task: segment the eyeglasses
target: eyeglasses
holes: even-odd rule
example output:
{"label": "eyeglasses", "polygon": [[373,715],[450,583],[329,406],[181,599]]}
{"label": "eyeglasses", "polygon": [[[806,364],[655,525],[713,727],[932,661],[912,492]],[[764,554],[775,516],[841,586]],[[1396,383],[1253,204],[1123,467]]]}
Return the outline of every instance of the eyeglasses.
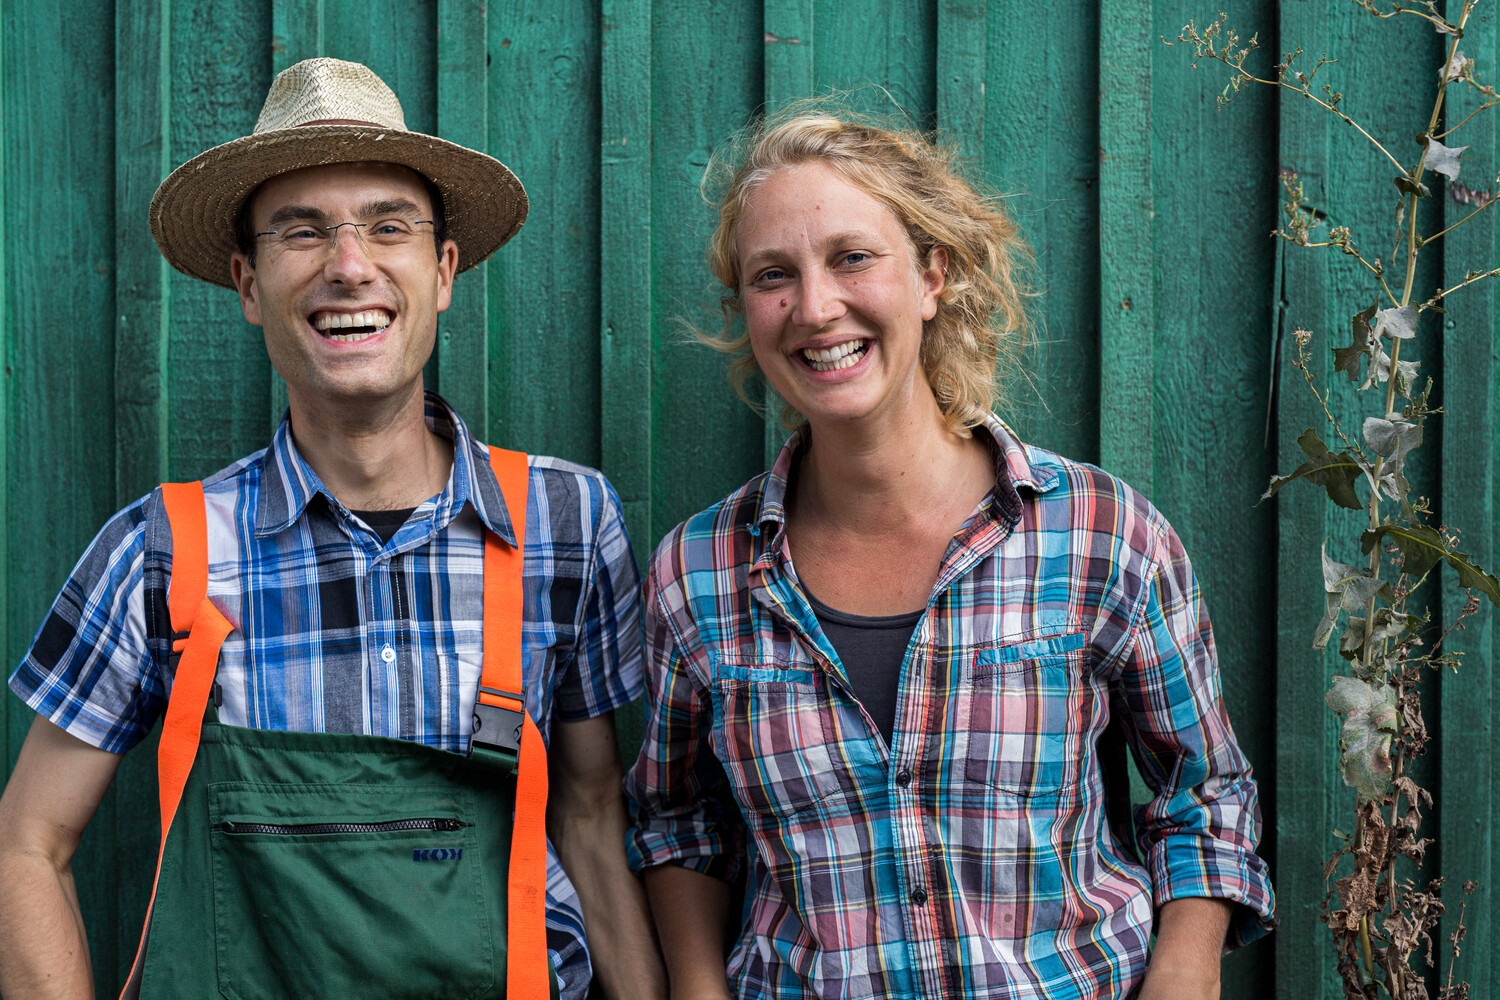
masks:
{"label": "eyeglasses", "polygon": [[399,251],[410,246],[419,238],[430,238],[429,234],[421,231],[416,227],[423,225],[433,226],[432,220],[408,220],[396,218],[371,223],[347,222],[326,226],[298,222],[283,229],[254,233],[255,238],[269,237],[271,246],[276,249],[298,253],[321,252],[337,245],[340,229],[352,226],[355,235],[363,248],[372,255]]}

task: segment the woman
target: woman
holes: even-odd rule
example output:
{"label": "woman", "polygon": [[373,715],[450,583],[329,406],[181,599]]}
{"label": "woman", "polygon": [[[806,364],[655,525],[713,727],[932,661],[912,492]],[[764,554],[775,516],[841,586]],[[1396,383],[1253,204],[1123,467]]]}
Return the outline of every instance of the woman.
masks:
{"label": "woman", "polygon": [[[645,585],[651,692],[644,748],[626,783],[638,809],[632,859],[644,872],[675,996],[970,997],[1217,997],[1220,951],[1269,930],[1273,904],[1263,862],[1254,854],[1259,822],[1254,784],[1224,714],[1209,624],[1180,541],[1150,503],[1104,472],[1025,445],[990,412],[999,345],[1019,338],[1024,321],[1012,264],[1026,252],[1004,212],[953,173],[950,157],[920,136],[800,109],[757,129],[723,197],[709,258],[756,366],[804,421],[771,469],[665,537]],[[1096,743],[1111,715],[1119,717],[1155,798],[1139,816],[1142,865],[1109,830]],[[729,887],[747,865],[747,920],[723,966]]]}

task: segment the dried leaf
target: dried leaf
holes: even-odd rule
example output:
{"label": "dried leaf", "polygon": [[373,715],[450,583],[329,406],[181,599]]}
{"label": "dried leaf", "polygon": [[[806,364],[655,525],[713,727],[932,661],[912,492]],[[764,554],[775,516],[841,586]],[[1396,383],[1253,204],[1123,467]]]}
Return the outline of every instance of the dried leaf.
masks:
{"label": "dried leaf", "polygon": [[1375,336],[1387,336],[1400,339],[1410,339],[1415,336],[1419,312],[1418,307],[1413,305],[1376,311],[1374,318],[1373,328]]}
{"label": "dried leaf", "polygon": [[1439,76],[1441,81],[1448,82],[1462,78],[1463,72],[1468,61],[1461,50],[1456,50],[1451,59],[1440,70]]}
{"label": "dried leaf", "polygon": [[1348,454],[1331,452],[1311,428],[1298,437],[1298,443],[1310,459],[1288,475],[1273,477],[1267,489],[1260,499],[1264,501],[1275,495],[1283,486],[1297,479],[1304,479],[1324,487],[1333,502],[1346,509],[1364,510],[1353,485],[1363,473],[1359,462]]}
{"label": "dried leaf", "polygon": [[1383,538],[1390,537],[1403,555],[1403,572],[1413,576],[1422,576],[1441,560],[1445,561],[1458,575],[1460,586],[1480,592],[1494,604],[1500,607],[1500,581],[1473,562],[1467,554],[1450,548],[1438,532],[1426,525],[1406,526],[1395,523],[1388,523],[1364,532],[1361,536],[1362,549],[1368,554]]}
{"label": "dried leaf", "polygon": [[1381,489],[1387,496],[1404,501],[1409,489],[1403,473],[1406,455],[1422,442],[1422,423],[1420,418],[1415,422],[1406,419],[1400,413],[1392,412],[1385,418],[1367,417],[1363,426],[1365,441],[1375,452],[1386,460],[1382,465],[1379,483],[1374,482],[1373,468],[1369,475],[1373,486]]}
{"label": "dried leaf", "polygon": [[1338,562],[1327,555],[1326,545],[1322,553],[1322,567],[1326,597],[1325,614],[1314,633],[1313,646],[1321,651],[1328,642],[1340,612],[1354,614],[1365,610],[1370,599],[1378,593],[1383,585],[1381,581],[1370,576],[1363,569]]}
{"label": "dried leaf", "polygon": [[1437,140],[1429,138],[1427,142],[1427,154],[1425,163],[1428,168],[1453,180],[1458,178],[1460,170],[1459,158],[1468,147],[1448,147]]}
{"label": "dried leaf", "polygon": [[1355,789],[1361,802],[1379,799],[1390,788],[1391,774],[1390,744],[1396,729],[1396,702],[1394,689],[1383,683],[1370,683],[1350,677],[1337,676],[1325,699],[1329,708],[1345,718],[1340,738],[1340,771],[1346,783]]}

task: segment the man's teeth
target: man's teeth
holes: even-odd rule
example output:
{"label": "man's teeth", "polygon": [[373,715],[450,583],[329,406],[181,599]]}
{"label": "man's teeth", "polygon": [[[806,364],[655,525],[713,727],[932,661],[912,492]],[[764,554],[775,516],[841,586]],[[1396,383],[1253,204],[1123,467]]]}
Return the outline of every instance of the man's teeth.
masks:
{"label": "man's teeth", "polygon": [[[326,335],[328,339],[340,342],[355,342],[382,332],[391,320],[390,314],[384,310],[367,310],[353,313],[319,313],[314,321],[315,328]],[[345,334],[328,333],[330,330],[348,328],[358,331]]]}
{"label": "man's teeth", "polygon": [[805,360],[814,370],[822,372],[835,371],[850,367],[861,360],[868,346],[868,341],[856,340],[842,343],[824,350],[803,349],[802,354]]}

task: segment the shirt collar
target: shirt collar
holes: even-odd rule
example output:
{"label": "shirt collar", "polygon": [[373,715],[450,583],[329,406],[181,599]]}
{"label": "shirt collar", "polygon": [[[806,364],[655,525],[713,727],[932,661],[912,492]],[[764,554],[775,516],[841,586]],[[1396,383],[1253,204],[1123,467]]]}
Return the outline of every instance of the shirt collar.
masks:
{"label": "shirt collar", "polygon": [[[434,524],[446,525],[466,503],[471,503],[485,525],[509,545],[516,544],[512,521],[489,461],[486,447],[473,439],[465,423],[441,397],[429,390],[424,397],[424,418],[428,429],[454,442],[454,461],[447,484],[435,499]],[[257,538],[282,532],[298,519],[315,496],[322,494],[332,510],[343,511],[343,505],[331,494],[297,448],[291,432],[289,413],[283,418],[265,455],[255,530]]]}
{"label": "shirt collar", "polygon": [[[1003,517],[1013,523],[1019,519],[1021,502],[1018,486],[1037,493],[1047,493],[1058,485],[1061,469],[1052,453],[1026,446],[1009,426],[993,414],[986,414],[983,422],[972,430],[989,444],[995,463],[996,481],[992,495]],[[762,557],[774,557],[769,541],[775,538],[784,522],[787,485],[797,453],[804,444],[806,425],[793,432],[784,445],[771,469],[763,478],[759,503],[755,509],[755,523],[747,526],[763,541]]]}

